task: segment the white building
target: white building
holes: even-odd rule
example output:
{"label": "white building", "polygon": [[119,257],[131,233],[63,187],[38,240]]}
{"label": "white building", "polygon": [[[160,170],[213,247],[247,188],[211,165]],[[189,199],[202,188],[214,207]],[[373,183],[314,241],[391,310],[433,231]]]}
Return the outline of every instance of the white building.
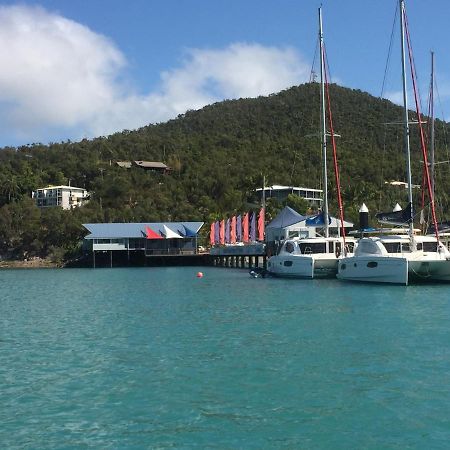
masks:
{"label": "white building", "polygon": [[[310,238],[314,237],[323,229],[323,225],[316,225],[308,224],[307,220],[316,217],[314,216],[304,216],[298,213],[286,205],[280,212],[270,223],[266,225],[265,230],[266,242],[280,241],[297,237],[302,238]],[[336,236],[341,226],[339,219],[330,216],[330,222],[329,224],[330,234]],[[344,227],[350,229],[353,227],[353,223],[344,221]]]}
{"label": "white building", "polygon": [[80,206],[88,201],[89,195],[86,189],[70,186],[64,186],[51,186],[38,189],[32,193],[32,197],[36,200],[36,205],[41,208],[48,207],[60,207],[64,209],[71,209]]}
{"label": "white building", "polygon": [[303,199],[307,200],[310,206],[317,207],[321,207],[322,201],[323,190],[310,188],[289,186],[274,185],[268,187],[256,189],[259,199],[262,199],[263,191],[266,199],[271,198],[275,198],[281,203],[287,198],[289,194],[293,194],[303,198]]}

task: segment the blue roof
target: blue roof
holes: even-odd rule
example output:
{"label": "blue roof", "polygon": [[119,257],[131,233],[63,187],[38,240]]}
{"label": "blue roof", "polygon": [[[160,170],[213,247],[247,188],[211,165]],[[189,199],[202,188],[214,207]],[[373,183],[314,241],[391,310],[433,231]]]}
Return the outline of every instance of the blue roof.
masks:
{"label": "blue roof", "polygon": [[294,210],[288,206],[285,206],[281,212],[268,224],[267,223],[266,228],[283,228],[297,223],[306,220],[307,216],[304,216],[298,213]]}
{"label": "blue roof", "polygon": [[146,238],[146,227],[148,227],[154,231],[163,235],[163,225],[164,225],[176,233],[178,233],[185,237],[194,237],[203,225],[205,222],[159,222],[157,223],[103,223],[83,224],[83,226],[91,233],[84,238],[87,239],[142,238]]}

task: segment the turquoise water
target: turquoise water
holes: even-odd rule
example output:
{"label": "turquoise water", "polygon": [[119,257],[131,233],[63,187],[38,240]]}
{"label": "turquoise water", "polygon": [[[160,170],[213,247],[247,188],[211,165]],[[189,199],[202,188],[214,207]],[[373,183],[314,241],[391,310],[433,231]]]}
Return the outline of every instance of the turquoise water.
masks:
{"label": "turquoise water", "polygon": [[[0,270],[0,449],[139,449],[143,448],[256,449],[361,449],[450,448],[450,287],[436,285],[400,287],[346,284],[333,280],[252,279],[246,272],[229,268],[172,268],[31,270]],[[195,277],[198,270],[205,272],[202,279]]]}

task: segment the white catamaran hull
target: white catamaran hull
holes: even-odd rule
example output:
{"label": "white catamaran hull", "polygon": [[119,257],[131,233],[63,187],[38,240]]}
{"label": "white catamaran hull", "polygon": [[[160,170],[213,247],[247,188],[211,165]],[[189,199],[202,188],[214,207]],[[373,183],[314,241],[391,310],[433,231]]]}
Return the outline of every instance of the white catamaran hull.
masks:
{"label": "white catamaran hull", "polygon": [[405,258],[377,256],[361,256],[359,257],[343,258],[339,261],[338,268],[337,278],[343,280],[380,283],[386,283],[408,285],[408,260]]}
{"label": "white catamaran hull", "polygon": [[450,282],[450,261],[443,259],[438,260],[434,259],[411,259],[407,257],[365,256],[361,256],[350,258],[344,258],[339,262],[337,278],[343,280],[382,283],[389,283],[407,285],[411,283],[424,282]]}
{"label": "white catamaran hull", "polygon": [[409,262],[409,278],[410,282],[422,282],[426,281],[435,282],[450,282],[450,261],[446,260],[423,260],[419,261],[413,260]]}
{"label": "white catamaran hull", "polygon": [[309,278],[336,276],[337,271],[337,258],[323,258],[305,255],[277,255],[270,258],[268,262],[268,272],[275,276],[286,277]]}

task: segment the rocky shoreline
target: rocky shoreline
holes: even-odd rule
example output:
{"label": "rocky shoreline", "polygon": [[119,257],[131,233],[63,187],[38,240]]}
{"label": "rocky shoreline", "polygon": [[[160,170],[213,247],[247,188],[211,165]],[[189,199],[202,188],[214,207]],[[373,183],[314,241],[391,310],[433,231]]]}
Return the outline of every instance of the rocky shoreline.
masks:
{"label": "rocky shoreline", "polygon": [[38,268],[60,268],[64,267],[64,263],[57,263],[48,259],[36,258],[32,258],[24,260],[0,260],[0,269],[3,268],[7,269],[10,268],[21,268],[25,269]]}

